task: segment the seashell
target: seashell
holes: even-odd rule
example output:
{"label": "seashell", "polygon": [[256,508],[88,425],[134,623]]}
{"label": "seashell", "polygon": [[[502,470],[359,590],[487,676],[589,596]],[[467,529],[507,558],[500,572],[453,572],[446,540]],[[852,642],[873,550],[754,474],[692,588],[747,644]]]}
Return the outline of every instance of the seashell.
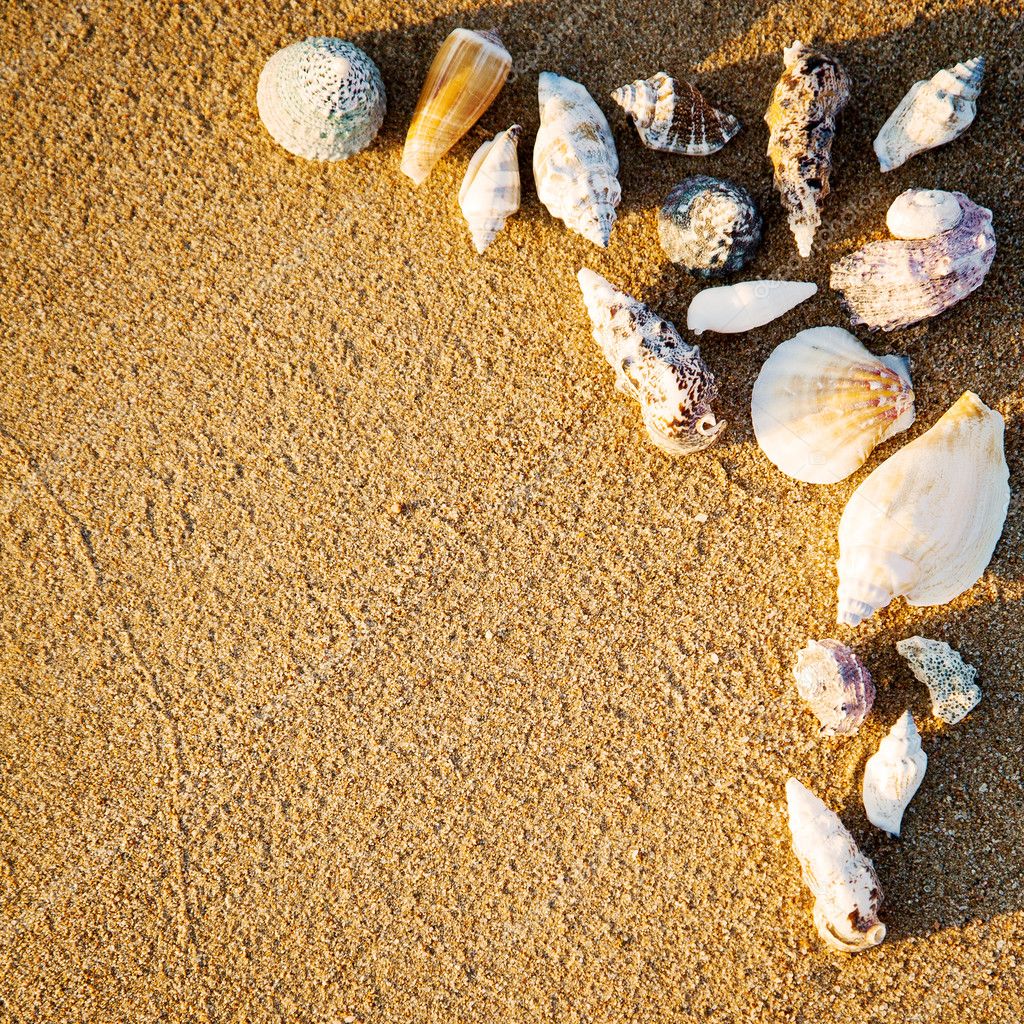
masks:
{"label": "seashell", "polygon": [[958,724],[980,701],[983,694],[976,683],[977,669],[964,661],[962,657],[945,642],[914,636],[898,642],[896,648],[899,654],[907,660],[916,678],[927,686],[931,697],[933,715],[948,724]]}
{"label": "seashell", "polygon": [[458,195],[460,207],[469,226],[477,252],[482,254],[504,226],[506,219],[518,211],[520,204],[520,180],[517,145],[522,129],[517,123],[481,145],[474,155],[468,167]]}
{"label": "seashell", "polygon": [[921,746],[921,740],[912,715],[908,709],[880,743],[877,751],[866,763],[862,787],[863,804],[868,818],[872,824],[894,836],[899,836],[903,814],[924,778],[928,759]]}
{"label": "seashell", "polygon": [[903,164],[917,154],[953,141],[967,130],[975,118],[977,101],[980,94],[985,67],[984,57],[980,56],[940,71],[930,79],[916,82],[886,121],[873,142],[882,172],[887,172]]}
{"label": "seashell", "polygon": [[707,330],[719,333],[740,333],[760,327],[778,318],[816,293],[817,285],[812,283],[768,280],[759,280],[703,289],[692,300],[688,309],[687,326],[698,335]]}
{"label": "seashell", "polygon": [[845,69],[833,58],[805,46],[797,39],[784,53],[784,71],[775,88],[765,119],[771,131],[767,153],[773,163],[775,183],[801,256],[806,258],[810,254],[816,230],[821,221],[820,208],[830,190],[831,150],[837,117],[849,99],[850,81]]}
{"label": "seashell", "polygon": [[820,734],[824,736],[855,735],[873,706],[876,691],[870,674],[862,662],[850,648],[833,639],[812,641],[799,652],[794,672],[799,695],[808,705],[820,722]]}
{"label": "seashell", "polygon": [[719,277],[740,269],[752,259],[760,244],[762,236],[762,219],[754,200],[745,189],[729,181],[701,175],[687,178],[672,189],[658,214],[658,232],[662,248],[671,261],[683,266],[694,275],[701,278]]}
{"label": "seashell", "polygon": [[443,42],[430,67],[413,116],[404,146],[401,169],[417,186],[424,181],[437,163],[476,122],[492,103],[507,79],[512,63],[510,55],[495,32],[481,32],[460,28],[452,32]]}
{"label": "seashell", "polygon": [[616,388],[640,403],[645,426],[653,443],[670,455],[681,455],[700,451],[714,443],[727,425],[717,420],[710,406],[717,396],[715,379],[701,357],[698,347],[687,345],[672,324],[657,316],[645,305],[617,289],[607,279],[584,267],[577,275],[593,329],[593,335],[616,374]]}
{"label": "seashell", "polygon": [[795,778],[790,778],[786,785],[789,824],[793,850],[800,864],[803,881],[815,897],[813,916],[818,933],[831,949],[848,953],[864,951],[883,942],[887,927],[877,917],[883,898],[881,887],[872,863],[858,848],[853,838],[836,814]]}
{"label": "seashell", "polygon": [[533,166],[538,197],[553,216],[564,221],[567,227],[602,247],[607,247],[621,196],[617,175],[619,164],[613,137],[604,114],[581,84],[549,72],[540,73],[538,90],[541,121],[534,147]]}
{"label": "seashell", "polygon": [[663,72],[658,72],[651,79],[635,81],[612,92],[610,97],[630,115],[644,145],[653,150],[695,156],[709,155],[718,151],[739,132],[741,126],[736,118],[711,106],[692,84],[675,80]]}
{"label": "seashell", "polygon": [[783,472],[800,481],[819,484],[836,483],[861,467],[876,446],[909,427],[915,420],[914,397],[906,359],[895,355],[875,357],[850,333],[838,327],[822,327],[805,330],[778,346],[765,362],[751,392],[752,421],[756,439],[767,457]]}
{"label": "seashell", "polygon": [[1009,504],[1008,469],[1003,450],[1003,418],[968,390],[928,431],[895,453],[862,482],[848,502],[839,524],[839,556],[838,622],[855,626],[901,594],[913,606],[946,604],[973,585],[982,576],[1001,533]]}
{"label": "seashell", "polygon": [[[900,233],[899,240],[871,242],[833,264],[830,284],[840,295],[842,308],[851,316],[851,323],[888,331],[907,326],[941,314],[980,286],[994,258],[996,244],[989,210],[975,204],[962,193],[946,193],[934,190],[907,190],[893,202],[886,219]],[[959,213],[954,213],[951,198],[956,201]],[[934,233],[926,236],[922,233],[934,229]]]}
{"label": "seashell", "polygon": [[269,58],[259,77],[256,97],[259,114],[269,134],[290,153],[311,160],[338,160],[347,158],[369,145],[383,124],[386,108],[385,88],[378,68],[368,55],[352,43],[332,37],[311,37],[280,49]]}

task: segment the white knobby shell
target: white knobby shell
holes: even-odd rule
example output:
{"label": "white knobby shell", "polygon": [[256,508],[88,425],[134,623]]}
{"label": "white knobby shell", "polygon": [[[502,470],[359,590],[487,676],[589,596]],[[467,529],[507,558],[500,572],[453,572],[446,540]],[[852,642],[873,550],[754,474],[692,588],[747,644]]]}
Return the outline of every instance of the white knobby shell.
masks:
{"label": "white knobby shell", "polygon": [[479,147],[469,164],[458,195],[460,207],[470,229],[477,252],[482,254],[504,225],[507,218],[519,210],[521,193],[517,146],[522,129],[520,125],[513,125]]}
{"label": "white knobby shell", "polygon": [[[851,316],[851,323],[888,331],[911,325],[941,314],[981,286],[994,258],[996,247],[991,211],[972,202],[963,192],[945,193],[934,190],[909,190],[895,200],[893,217],[898,229],[916,237],[872,242],[832,264],[830,284],[840,295],[842,308]],[[925,237],[920,234],[930,225],[937,231]],[[961,215],[956,218],[950,201],[956,201]]]}
{"label": "white knobby shell", "polygon": [[698,335],[706,331],[721,333],[740,333],[760,327],[778,318],[816,293],[817,285],[813,283],[769,280],[758,280],[704,289],[691,300],[687,315],[687,327]]}
{"label": "white knobby shell", "polygon": [[789,824],[793,850],[800,864],[803,880],[815,898],[813,916],[818,933],[831,949],[848,953],[864,951],[883,942],[887,927],[877,917],[882,901],[882,890],[872,863],[858,848],[854,840],[837,815],[795,778],[790,778],[786,785]]}
{"label": "white knobby shell", "polygon": [[999,413],[987,407],[975,393],[967,391],[929,430],[893,455],[862,482],[848,502],[839,524],[838,621],[854,627],[901,595],[913,606],[942,605],[952,600],[979,580],[988,564],[1003,528],[1009,501],[1008,469],[1004,453],[1004,422]]}
{"label": "white knobby shell", "polygon": [[874,147],[882,172],[887,172],[901,165],[917,154],[952,141],[964,132],[974,120],[985,68],[984,58],[979,56],[938,72],[932,78],[915,83],[880,130],[874,142]]}
{"label": "white knobby shell", "polygon": [[915,419],[914,398],[906,359],[896,356],[875,357],[850,333],[837,327],[820,327],[803,331],[777,347],[765,362],[754,385],[751,402],[753,427],[759,446],[777,467],[794,479],[823,485],[841,480],[862,466],[877,445],[909,427]]}
{"label": "white knobby shell", "polygon": [[538,197],[553,216],[564,221],[567,226],[601,247],[607,247],[622,192],[617,178],[619,163],[613,137],[604,114],[581,84],[549,72],[542,72],[539,77],[538,91],[541,123],[534,145],[533,167]]}
{"label": "white knobby shell", "polygon": [[582,267],[577,276],[592,325],[593,336],[616,375],[616,387],[640,404],[646,429],[653,443],[670,455],[683,455],[702,450],[715,442],[727,424],[717,419],[711,407],[718,393],[715,378],[701,357],[699,347],[688,345],[671,324],[591,270]]}
{"label": "white knobby shell", "polygon": [[629,114],[644,145],[653,150],[696,156],[711,155],[720,149],[740,131],[740,124],[735,117],[713,107],[692,84],[675,80],[662,71],[646,80],[637,80],[612,92],[611,98]]}
{"label": "white knobby shell", "polygon": [[886,222],[890,232],[896,238],[906,240],[925,239],[956,227],[962,220],[964,211],[956,195],[942,190],[909,189],[895,199],[887,211]]}
{"label": "white knobby shell", "polygon": [[957,724],[981,701],[982,691],[976,683],[977,669],[968,663],[947,643],[914,635],[895,644],[897,651],[909,664],[916,678],[927,686],[931,698],[933,715],[948,724]]}
{"label": "white knobby shell", "polygon": [[272,137],[292,154],[311,160],[337,160],[347,158],[370,144],[382,125],[386,108],[386,94],[379,70],[367,54],[350,42],[330,37],[312,37],[285,47],[271,56],[261,72],[257,88],[257,105],[261,119]]}
{"label": "white knobby shell", "polygon": [[877,751],[866,763],[862,787],[863,803],[869,822],[894,836],[899,836],[904,812],[924,779],[928,759],[922,748],[921,739],[911,712],[907,710],[880,743]]}

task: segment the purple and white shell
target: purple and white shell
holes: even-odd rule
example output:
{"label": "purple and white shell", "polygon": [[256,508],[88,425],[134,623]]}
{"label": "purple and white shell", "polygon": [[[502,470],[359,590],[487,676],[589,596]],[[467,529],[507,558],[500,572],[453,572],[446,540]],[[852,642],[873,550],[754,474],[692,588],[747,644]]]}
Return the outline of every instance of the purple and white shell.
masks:
{"label": "purple and white shell", "polygon": [[798,653],[794,674],[799,695],[808,705],[820,722],[820,734],[824,736],[855,735],[872,708],[876,692],[870,673],[854,652],[848,647],[832,638],[811,642]]}

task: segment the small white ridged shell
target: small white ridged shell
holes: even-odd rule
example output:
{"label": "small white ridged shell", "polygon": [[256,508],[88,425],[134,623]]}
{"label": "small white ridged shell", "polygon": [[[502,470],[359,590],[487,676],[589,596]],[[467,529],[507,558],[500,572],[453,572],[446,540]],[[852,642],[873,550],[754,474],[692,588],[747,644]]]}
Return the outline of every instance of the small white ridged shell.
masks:
{"label": "small white ridged shell", "polygon": [[786,787],[792,848],[800,864],[803,880],[815,898],[813,917],[819,935],[830,948],[841,952],[854,953],[866,950],[883,942],[887,927],[877,917],[882,901],[882,890],[872,863],[858,848],[854,840],[837,815],[795,778],[789,778]]}
{"label": "small white ridged shell", "polygon": [[920,153],[952,141],[964,132],[974,120],[985,68],[984,58],[980,56],[940,71],[930,79],[915,83],[880,130],[873,146],[883,172],[888,172]]}
{"label": "small white ridged shell", "polygon": [[989,563],[1003,527],[1009,503],[1008,469],[1004,453],[1004,422],[999,413],[989,409],[973,392],[966,392],[928,431],[895,453],[862,482],[848,502],[839,524],[838,621],[854,627],[901,595],[913,606],[942,605],[952,600],[976,583]]}
{"label": "small white ridged shell", "polygon": [[718,151],[739,132],[741,124],[735,117],[713,107],[692,84],[675,80],[662,71],[649,79],[635,81],[612,92],[610,97],[629,114],[644,145],[653,150],[695,156],[709,155]]}
{"label": "small white ridged shell", "polygon": [[851,333],[837,327],[820,327],[803,331],[777,347],[763,366],[753,388],[751,404],[753,427],[759,446],[780,470],[797,480],[819,484],[836,483],[862,466],[876,446],[909,427],[915,419],[914,398],[906,360],[897,356],[874,357]]}
{"label": "small white ridged shell", "polygon": [[697,293],[688,308],[687,327],[698,335],[707,330],[719,333],[740,333],[763,326],[783,315],[797,305],[816,294],[818,286],[814,283],[770,280],[759,280],[705,289]]}
{"label": "small white ridged shell", "polygon": [[863,803],[867,817],[872,824],[894,836],[899,836],[903,814],[924,778],[928,759],[921,746],[921,740],[912,715],[908,709],[881,742],[877,751],[866,763],[862,788]]}
{"label": "small white ridged shell", "polygon": [[964,661],[962,657],[945,642],[914,636],[896,643],[896,650],[909,664],[916,678],[927,686],[930,694],[933,715],[948,724],[958,724],[980,701],[983,693],[976,683],[977,669]]}
{"label": "small white ridged shell", "polygon": [[855,735],[872,708],[876,693],[873,681],[866,667],[850,648],[833,639],[811,642],[798,653],[794,674],[799,695],[805,701],[820,723],[820,734],[824,736]]}
{"label": "small white ridged shell", "polygon": [[[930,236],[871,242],[832,265],[830,284],[841,296],[841,304],[855,325],[862,324],[871,329],[895,330],[941,314],[981,286],[995,256],[996,244],[989,210],[974,203],[962,193],[944,193],[929,189],[926,199],[920,194],[926,190],[909,190],[895,200],[893,218],[899,230],[917,236],[931,224],[941,230]],[[962,216],[954,218],[948,196],[957,201]]]}
{"label": "small white ridged shell", "polygon": [[717,386],[713,375],[701,358],[699,348],[687,344],[672,325],[589,269],[583,268],[577,275],[593,330],[593,336],[616,375],[616,387],[640,404],[646,429],[653,443],[670,455],[683,455],[699,451],[713,444],[727,424],[717,420],[710,406],[717,396]]}
{"label": "small white ridged shell", "polygon": [[290,153],[311,160],[337,160],[347,158],[370,144],[382,125],[386,108],[386,94],[379,70],[369,56],[352,43],[331,37],[312,37],[287,46],[273,54],[262,70],[257,87],[257,105],[261,119],[270,135]]}
{"label": "small white ridged shell", "polygon": [[541,124],[534,144],[533,167],[538,197],[553,216],[564,221],[568,227],[601,247],[607,247],[622,192],[617,177],[619,164],[613,137],[604,114],[581,84],[549,72],[540,73],[538,89]]}
{"label": "small white ridged shell", "polygon": [[482,145],[473,156],[459,191],[459,204],[471,232],[476,250],[482,254],[504,225],[507,218],[519,210],[521,195],[517,145],[522,129],[520,125],[513,125]]}

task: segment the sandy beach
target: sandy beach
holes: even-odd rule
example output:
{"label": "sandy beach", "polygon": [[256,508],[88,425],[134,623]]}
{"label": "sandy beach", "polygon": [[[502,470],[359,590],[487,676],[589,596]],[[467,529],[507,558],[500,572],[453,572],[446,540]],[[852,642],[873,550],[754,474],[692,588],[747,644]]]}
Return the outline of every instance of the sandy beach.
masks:
{"label": "sandy beach", "polygon": [[[399,1022],[864,1022],[1014,1024],[1024,1019],[1024,346],[1023,23],[1019,3],[601,2],[128,3],[13,1],[0,19],[0,1022]],[[883,336],[855,331],[873,351],[910,357],[918,421],[842,483],[818,487],[785,478],[758,449],[750,422],[750,388],[770,351],[804,327],[850,324],[828,284],[830,263],[884,231],[887,205],[910,186],[961,190],[992,211],[999,251],[982,289],[938,320]],[[590,266],[682,328],[698,283],[661,253],[655,213],[673,184],[696,172],[726,177],[752,191],[766,216],[765,241],[753,265],[734,277],[814,280],[820,293],[775,323],[743,335],[703,335],[700,349],[720,381],[724,440],[703,454],[672,460],[652,445],[593,339],[574,274]],[[848,497],[873,468],[930,425],[969,387],[1004,416],[1012,498],[1005,530],[982,580],[946,607],[910,608],[902,599],[855,630],[835,623],[837,524]],[[275,49],[312,34],[353,40],[379,64],[389,94],[385,127],[371,147],[344,163],[304,163],[273,142],[255,111],[256,77]],[[793,38],[815,43],[848,67],[854,92],[836,135],[832,189],[811,258],[800,260],[772,185],[763,115]],[[624,201],[607,251],[568,231],[538,202],[530,169],[540,70],[583,81],[607,115],[618,145]],[[786,826],[785,781],[796,776],[834,808],[876,866],[885,894],[886,942],[855,958],[828,953],[817,936]],[[418,190],[399,171],[403,138],[431,57],[456,26],[497,29],[516,61],[499,99]],[[981,52],[989,64],[976,122],[961,139],[881,175],[870,142],[912,82]],[[744,128],[719,154],[698,159],[646,151],[608,92],[660,69],[695,82]],[[822,740],[792,681],[796,651],[823,636],[849,643],[875,676],[876,708],[857,736]],[[514,122],[522,123],[523,207],[483,257],[475,254],[455,197],[479,143]],[[906,707],[919,721],[929,770],[895,840],[869,825],[859,799],[863,763]],[[893,645],[914,633],[948,641],[978,668],[983,701],[960,725],[943,726]]]}

